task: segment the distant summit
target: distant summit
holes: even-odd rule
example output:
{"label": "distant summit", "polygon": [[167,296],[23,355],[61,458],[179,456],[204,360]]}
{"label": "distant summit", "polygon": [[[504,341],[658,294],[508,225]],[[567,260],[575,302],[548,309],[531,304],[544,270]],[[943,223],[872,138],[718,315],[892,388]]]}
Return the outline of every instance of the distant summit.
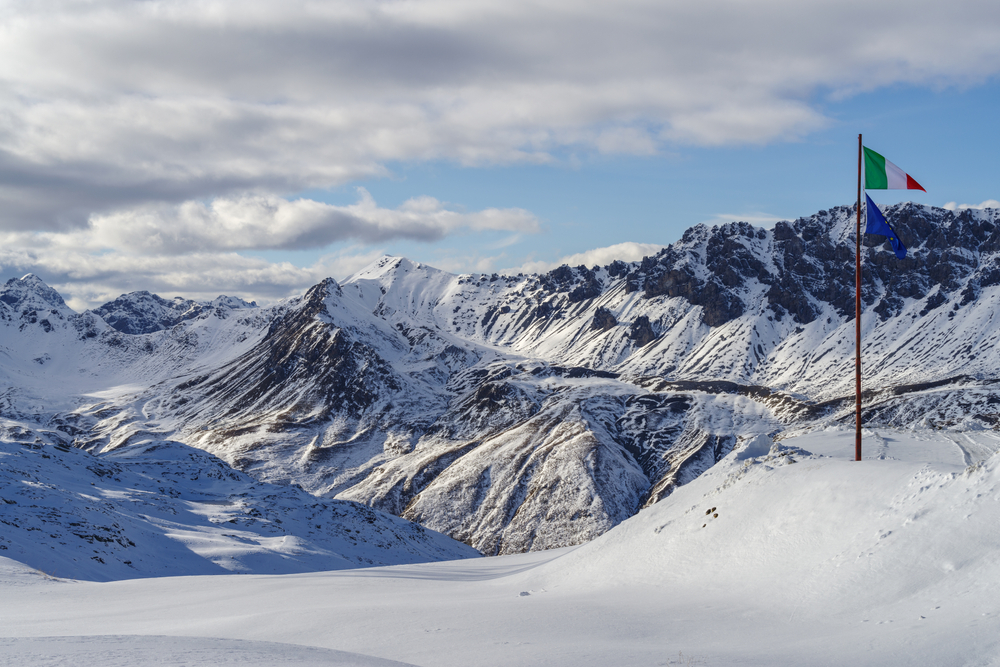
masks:
{"label": "distant summit", "polygon": [[211,301],[201,302],[178,297],[168,300],[147,291],[137,291],[122,296],[93,310],[113,328],[123,333],[132,334],[143,334],[168,329],[182,322],[200,317],[235,309],[256,308],[256,302],[248,302],[235,297],[221,296]]}
{"label": "distant summit", "polygon": [[0,302],[6,304],[10,309],[19,311],[27,308],[42,309],[54,309],[64,316],[73,312],[65,303],[61,295],[32,273],[28,273],[20,279],[10,278],[0,289]]}

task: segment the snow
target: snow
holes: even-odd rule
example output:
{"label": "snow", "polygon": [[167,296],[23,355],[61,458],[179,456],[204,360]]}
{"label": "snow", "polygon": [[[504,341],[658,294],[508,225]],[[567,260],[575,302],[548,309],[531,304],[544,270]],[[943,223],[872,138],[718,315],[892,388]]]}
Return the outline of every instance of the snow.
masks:
{"label": "snow", "polygon": [[378,658],[419,665],[788,665],[821,664],[1000,666],[1000,436],[985,430],[876,429],[865,432],[865,460],[854,462],[854,432],[833,427],[771,442],[765,435],[744,441],[707,472],[588,544],[573,548],[480,559],[286,575],[221,575],[137,579],[99,583],[55,579],[5,559],[0,562],[0,664],[55,664],[100,665],[133,663],[211,665],[226,655],[243,655],[247,664],[273,662],[378,665]]}
{"label": "snow", "polygon": [[[262,481],[298,485],[317,495],[352,500],[411,519],[493,553],[578,544],[620,522],[705,471],[740,438],[853,418],[853,323],[815,295],[837,277],[840,264],[823,244],[851,214],[844,208],[797,222],[800,231],[755,230],[746,224],[696,228],[657,258],[609,269],[562,268],[545,275],[510,277],[450,274],[400,258],[385,257],[341,284],[328,278],[301,297],[264,309],[222,296],[212,302],[168,301],[142,291],[123,296],[99,310],[76,315],[38,277],[6,283],[0,295],[0,439],[73,446],[101,455],[138,442],[174,441],[201,448]],[[933,271],[954,270],[959,277],[943,303],[921,315],[933,297],[900,299],[900,312],[883,320],[871,303],[863,317],[866,422],[882,426],[997,425],[1000,318],[995,318],[1000,289],[986,273],[996,257],[982,254],[981,281],[971,281],[965,253],[950,250]],[[693,293],[647,295],[643,286],[672,267],[729,284],[724,293],[742,302],[739,315],[710,327],[702,318],[712,304],[692,305]],[[808,323],[772,309],[768,294],[778,278],[810,283],[799,295],[813,305]],[[777,276],[777,266],[800,261],[803,276]],[[942,295],[943,285],[910,287],[913,294]],[[122,316],[113,327],[97,316],[106,310]],[[934,218],[943,225],[958,224],[941,211]],[[270,537],[259,536],[261,548],[272,551]],[[196,531],[185,543],[202,543]]]}
{"label": "snow", "polygon": [[[126,334],[91,312],[76,314],[36,276],[6,284],[0,306],[0,559],[0,607],[0,664],[215,664],[226,660],[371,665],[384,658],[417,665],[800,664],[964,664],[998,666],[998,484],[997,387],[1000,288],[995,254],[949,250],[932,266],[955,271],[951,287],[916,285],[880,315],[874,305],[892,292],[891,279],[876,283],[863,316],[866,424],[864,462],[853,462],[853,433],[836,427],[853,419],[853,323],[816,295],[839,276],[837,257],[790,252],[795,243],[823,245],[802,231],[787,245],[772,230],[747,236],[736,225],[728,237],[701,226],[669,249],[671,261],[629,264],[629,273],[680,267],[702,280],[729,274],[740,314],[710,327],[703,319],[713,304],[694,306],[684,296],[647,296],[621,273],[568,268],[538,277],[455,276],[399,258],[385,258],[340,285],[328,279],[299,298],[265,309],[231,299],[167,306],[144,319],[141,292],[114,302],[147,333]],[[803,297],[816,311],[800,322],[767,306],[777,265],[802,259]],[[515,556],[420,564],[424,561],[477,555],[465,546],[354,504],[312,497],[292,482],[315,492],[361,501],[450,533],[491,553],[581,545]],[[846,240],[853,226],[844,207],[802,227]],[[598,307],[614,315],[617,325],[594,329]],[[634,335],[640,317],[659,338]],[[274,366],[299,374],[271,383]],[[747,270],[752,255],[765,255],[756,276]],[[582,301],[571,294],[599,285]]]}
{"label": "snow", "polygon": [[203,451],[175,442],[136,443],[97,457],[75,448],[0,441],[0,555],[12,557],[50,575],[99,581],[140,577],[222,573],[286,573],[439,560],[479,556],[472,548],[413,524],[354,503],[316,498],[300,489],[260,483]]}
{"label": "snow", "polygon": [[403,667],[407,664],[354,653],[271,642],[195,637],[103,635],[99,636],[0,639],[0,653],[10,664],[27,665],[101,665],[105,667],[131,667],[135,665],[215,665],[268,666],[278,664],[305,667]]}

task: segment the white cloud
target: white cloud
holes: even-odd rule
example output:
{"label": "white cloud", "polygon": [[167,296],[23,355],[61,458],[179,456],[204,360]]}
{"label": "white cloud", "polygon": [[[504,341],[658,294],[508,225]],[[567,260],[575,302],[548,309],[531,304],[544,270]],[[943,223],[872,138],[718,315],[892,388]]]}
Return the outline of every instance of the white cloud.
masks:
{"label": "white cloud", "polygon": [[[13,247],[17,240],[8,236],[2,239],[4,248],[0,253],[0,264],[6,271],[29,272],[35,273],[76,305],[98,305],[123,293],[136,290],[147,290],[157,293],[209,300],[222,293],[267,302],[300,292],[335,272],[336,262],[321,261],[310,267],[299,267],[287,262],[271,262],[264,259],[231,253],[198,252],[178,257],[131,255],[123,252],[113,251],[98,255],[36,242],[29,247]],[[341,272],[345,277],[350,271]]]}
{"label": "white cloud", "polygon": [[150,254],[180,254],[196,250],[301,249],[322,247],[338,241],[352,240],[368,243],[379,243],[394,239],[433,241],[463,230],[476,231],[495,230],[530,233],[539,231],[538,221],[531,213],[522,209],[488,209],[472,212],[453,211],[434,198],[425,196],[411,199],[395,209],[380,208],[365,188],[358,188],[359,201],[354,205],[338,206],[307,199],[289,200],[269,195],[246,195],[235,198],[219,198],[209,203],[190,201],[177,206],[153,206],[92,217],[89,230],[57,236],[78,247],[87,244],[94,248],[125,248]]}
{"label": "white cloud", "polygon": [[977,205],[971,204],[958,204],[955,202],[946,203],[943,208],[951,211],[971,209],[984,209],[989,208],[996,209],[1000,209],[1000,201],[992,199],[983,202]]}
{"label": "white cloud", "polygon": [[673,144],[723,145],[793,140],[827,124],[816,95],[848,95],[893,84],[968,85],[1000,74],[1000,26],[992,3],[973,0],[921,4],[915,11],[908,2],[725,0],[694,3],[623,0],[599,2],[507,0],[439,0],[317,3],[304,0],[145,0],[41,0],[5,6],[0,40],[0,226],[9,229],[66,228],[122,208],[223,197],[238,198],[245,192],[278,194],[334,185],[386,173],[386,164],[397,161],[447,160],[468,165],[550,161],[558,151],[651,154]]}
{"label": "white cloud", "polygon": [[[433,241],[450,234],[491,230],[513,232],[514,237],[539,231],[538,220],[522,209],[488,209],[470,212],[453,210],[431,197],[416,197],[393,209],[380,208],[368,192],[360,188],[358,203],[339,207],[308,199],[290,201],[268,195],[249,195],[176,205],[147,206],[93,217],[87,228],[42,232],[0,232],[0,270],[34,272],[61,292],[74,308],[94,307],[129,291],[142,290],[208,300],[223,293],[265,303],[302,291],[328,276],[344,279],[384,254],[378,243],[399,239]],[[308,267],[243,255],[236,251],[316,249],[352,240],[358,245],[324,256]]]}
{"label": "white cloud", "polygon": [[384,254],[382,250],[355,247],[323,257],[311,265],[304,267],[231,253],[194,253],[179,257],[155,257],[133,256],[115,252],[97,257],[67,250],[57,251],[47,248],[39,252],[0,250],[0,265],[5,269],[34,273],[59,292],[70,306],[78,311],[98,306],[128,292],[144,289],[167,297],[178,296],[208,301],[223,294],[267,304],[282,298],[303,293],[307,288],[330,276],[341,280],[367,266]]}
{"label": "white cloud", "polygon": [[[357,203],[344,207],[280,196],[388,174],[390,164],[443,160],[466,165],[552,162],[559,155],[662,153],[677,144],[725,145],[793,140],[827,124],[818,101],[895,84],[943,86],[972,84],[1000,75],[1000,26],[992,3],[970,0],[928,4],[915,11],[904,1],[711,0],[703,3],[623,0],[597,2],[512,0],[344,0],[334,3],[264,0],[39,0],[4,5],[0,33],[0,231],[0,269],[36,272],[79,304],[94,304],[134,289],[209,298],[224,293],[265,301],[298,292],[326,276],[343,277],[365,265],[393,240],[429,241],[488,230],[507,233],[478,255],[443,257],[440,266],[454,271],[488,271],[516,262],[505,250],[540,228],[532,213],[519,209],[458,210],[430,197],[417,197],[394,209],[381,208],[363,190]],[[520,271],[638,259],[661,246],[620,244],[548,262],[529,262]],[[360,245],[304,267],[247,256],[246,252],[323,247],[336,242]],[[777,217],[755,214],[717,217],[711,223],[741,219],[769,227]]]}
{"label": "white cloud", "polygon": [[736,221],[747,222],[757,227],[772,228],[779,221],[790,219],[786,217],[775,216],[767,213],[759,212],[752,213],[733,214],[727,213],[719,213],[709,220],[703,222],[707,225],[722,225]]}
{"label": "white cloud", "polygon": [[638,261],[647,256],[654,255],[666,246],[656,244],[629,242],[625,242],[606,247],[598,248],[575,254],[565,256],[554,262],[538,261],[529,261],[515,268],[505,269],[503,273],[511,274],[516,273],[540,273],[550,271],[563,265],[575,267],[583,265],[588,267],[607,265],[616,260],[628,262]]}

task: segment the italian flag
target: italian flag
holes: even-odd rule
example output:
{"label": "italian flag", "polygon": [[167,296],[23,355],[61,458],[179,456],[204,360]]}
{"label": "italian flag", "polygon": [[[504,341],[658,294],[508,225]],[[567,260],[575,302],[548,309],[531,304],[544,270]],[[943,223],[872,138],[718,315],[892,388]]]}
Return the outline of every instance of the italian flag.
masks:
{"label": "italian flag", "polygon": [[927,191],[908,174],[876,152],[864,146],[863,150],[864,154],[865,189],[916,189],[927,192]]}

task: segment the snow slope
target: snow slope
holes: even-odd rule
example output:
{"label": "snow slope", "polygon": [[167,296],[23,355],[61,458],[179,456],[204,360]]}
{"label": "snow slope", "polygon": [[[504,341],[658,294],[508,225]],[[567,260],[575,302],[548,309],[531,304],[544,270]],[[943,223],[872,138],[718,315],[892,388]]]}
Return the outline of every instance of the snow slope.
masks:
{"label": "snow slope", "polygon": [[[1000,666],[1000,438],[984,430],[866,430],[866,458],[853,462],[853,432],[833,428],[773,441],[762,437],[743,441],[716,466],[640,513],[582,547],[484,559],[295,575],[153,579],[98,583],[55,580],[10,563],[1,571],[0,660],[43,665],[47,649],[57,643],[81,665],[101,665],[126,636],[131,650],[152,650],[168,637],[200,637],[204,642],[178,643],[167,649],[190,665],[214,664],[197,653],[207,639],[274,642],[350,652],[421,665],[890,665]],[[22,662],[32,650],[44,657]]]}
{"label": "snow slope", "polygon": [[144,441],[99,457],[72,447],[0,442],[0,553],[50,575],[98,581],[197,574],[289,573],[475,557],[479,554],[465,545],[411,523],[352,502],[316,498],[297,487],[281,487],[258,482],[204,452],[179,443],[164,441]]}
{"label": "snow slope", "polygon": [[266,667],[279,664],[303,667],[407,667],[407,663],[382,659],[355,653],[271,642],[194,637],[150,636],[123,635],[119,636],[100,635],[84,637],[60,637],[17,639],[0,639],[0,659],[11,665],[100,665],[106,667],[201,665],[233,665]]}

